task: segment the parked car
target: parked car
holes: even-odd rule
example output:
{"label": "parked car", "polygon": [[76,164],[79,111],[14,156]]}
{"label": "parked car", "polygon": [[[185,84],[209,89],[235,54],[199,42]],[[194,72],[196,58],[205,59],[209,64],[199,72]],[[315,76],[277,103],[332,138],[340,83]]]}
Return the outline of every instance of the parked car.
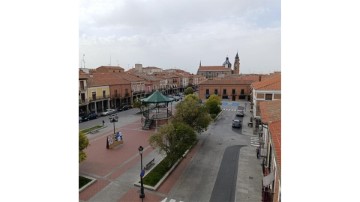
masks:
{"label": "parked car", "polygon": [[104,116],[110,115],[115,113],[118,112],[114,109],[106,109],[106,111],[102,112],[101,115]]}
{"label": "parked car", "polygon": [[179,96],[175,96],[173,97],[175,101],[179,101],[180,99],[180,97]]}
{"label": "parked car", "polygon": [[120,111],[124,111],[132,108],[132,106],[130,105],[124,105],[121,109]]}
{"label": "parked car", "polygon": [[90,112],[86,117],[86,120],[91,120],[96,119],[98,115],[94,112]]}
{"label": "parked car", "polygon": [[234,128],[241,128],[241,121],[236,119],[234,121],[233,119],[232,126]]}
{"label": "parked car", "polygon": [[240,110],[238,110],[236,114],[237,117],[244,117],[244,111]]}

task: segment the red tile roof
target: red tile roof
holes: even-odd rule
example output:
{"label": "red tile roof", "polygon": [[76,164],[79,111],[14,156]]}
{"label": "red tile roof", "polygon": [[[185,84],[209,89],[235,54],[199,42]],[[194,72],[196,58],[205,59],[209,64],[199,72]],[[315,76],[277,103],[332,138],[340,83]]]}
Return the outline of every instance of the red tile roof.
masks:
{"label": "red tile roof", "polygon": [[231,68],[226,68],[223,66],[200,66],[198,70],[198,72],[201,71],[231,71]]}
{"label": "red tile roof", "polygon": [[276,73],[261,81],[255,82],[252,84],[252,88],[256,90],[281,90],[281,75],[280,73]]}
{"label": "red tile roof", "polygon": [[259,102],[260,112],[261,119],[263,123],[268,123],[281,120],[281,100],[274,100],[272,101],[263,101]]}
{"label": "red tile roof", "polygon": [[124,71],[124,68],[123,68],[119,66],[101,66],[95,69],[98,71],[99,70],[120,70]]}
{"label": "red tile roof", "polygon": [[275,155],[277,164],[279,170],[281,170],[281,121],[279,120],[280,121],[276,121],[269,124],[269,130],[271,135],[272,143],[273,141],[273,146],[275,151]]}
{"label": "red tile roof", "polygon": [[129,84],[131,83],[127,80],[126,80],[122,78],[117,75],[122,73],[93,73],[90,77],[88,83],[89,87],[103,86],[118,85],[125,84]]}

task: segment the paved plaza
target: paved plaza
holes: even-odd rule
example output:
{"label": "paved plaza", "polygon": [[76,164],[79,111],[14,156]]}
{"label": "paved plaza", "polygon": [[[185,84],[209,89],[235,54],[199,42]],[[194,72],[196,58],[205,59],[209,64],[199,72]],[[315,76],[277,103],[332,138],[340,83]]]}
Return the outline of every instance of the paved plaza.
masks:
{"label": "paved plaza", "polygon": [[[199,141],[164,182],[157,191],[144,190],[146,196],[143,201],[209,201],[221,196],[216,192],[221,192],[221,187],[231,187],[231,192],[224,197],[230,197],[230,201],[245,201],[252,202],[261,201],[261,184],[262,180],[261,163],[256,157],[256,138],[251,128],[247,127],[250,117],[249,109],[245,112],[242,129],[231,129],[231,121],[236,113],[234,109],[239,106],[244,106],[245,101],[222,103],[223,110],[217,121],[210,125],[208,130],[199,135]],[[90,144],[86,150],[87,159],[79,165],[79,174],[95,178],[96,182],[79,193],[80,201],[108,202],[131,201],[141,201],[139,197],[139,188],[134,186],[134,182],[139,181],[140,165],[140,156],[137,149],[141,144],[144,148],[143,159],[144,165],[155,157],[155,163],[159,162],[165,157],[149,145],[148,140],[151,134],[155,133],[155,130],[141,130],[140,115],[137,120],[133,117],[127,122],[125,121],[115,129],[123,133],[124,144],[110,150],[106,149],[106,137],[113,133],[110,125],[95,135],[88,136]],[[233,172],[231,175],[236,178],[228,183],[217,179],[220,174],[226,176],[228,160],[233,161],[231,166]],[[229,147],[233,147],[230,153],[236,155],[223,160],[225,152]]]}

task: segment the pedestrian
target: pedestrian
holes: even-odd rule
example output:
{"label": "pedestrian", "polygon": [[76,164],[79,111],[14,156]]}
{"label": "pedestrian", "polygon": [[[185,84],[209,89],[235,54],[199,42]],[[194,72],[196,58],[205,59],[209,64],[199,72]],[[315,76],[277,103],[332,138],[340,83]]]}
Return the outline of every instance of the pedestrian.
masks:
{"label": "pedestrian", "polygon": [[260,148],[258,148],[256,149],[257,155],[257,159],[259,159],[260,155]]}
{"label": "pedestrian", "polygon": [[103,119],[102,121],[103,127],[105,123],[105,122]]}

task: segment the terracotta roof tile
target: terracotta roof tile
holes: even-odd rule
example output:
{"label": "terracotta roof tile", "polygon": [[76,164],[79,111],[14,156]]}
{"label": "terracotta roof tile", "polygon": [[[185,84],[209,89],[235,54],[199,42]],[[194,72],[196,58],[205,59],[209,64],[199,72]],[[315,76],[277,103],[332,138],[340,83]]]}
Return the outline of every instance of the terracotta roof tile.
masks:
{"label": "terracotta roof tile", "polygon": [[117,76],[117,74],[122,74],[120,73],[93,73],[90,77],[88,83],[89,87],[102,86],[118,85],[125,84],[130,84],[130,82],[122,78]]}
{"label": "terracotta roof tile", "polygon": [[279,73],[275,74],[274,74],[265,79],[261,81],[255,82],[252,84],[252,88],[254,88],[256,90],[281,90],[281,74]]}
{"label": "terracotta roof tile", "polygon": [[114,69],[119,70],[124,70],[122,67],[118,66],[101,66],[95,69],[113,69],[116,70]]}
{"label": "terracotta roof tile", "polygon": [[260,112],[261,119],[263,123],[267,123],[281,120],[281,100],[274,100],[272,101],[263,101],[259,102]]}
{"label": "terracotta roof tile", "polygon": [[269,124],[269,129],[275,152],[276,161],[279,169],[281,170],[281,121],[279,120],[280,121],[273,122]]}

